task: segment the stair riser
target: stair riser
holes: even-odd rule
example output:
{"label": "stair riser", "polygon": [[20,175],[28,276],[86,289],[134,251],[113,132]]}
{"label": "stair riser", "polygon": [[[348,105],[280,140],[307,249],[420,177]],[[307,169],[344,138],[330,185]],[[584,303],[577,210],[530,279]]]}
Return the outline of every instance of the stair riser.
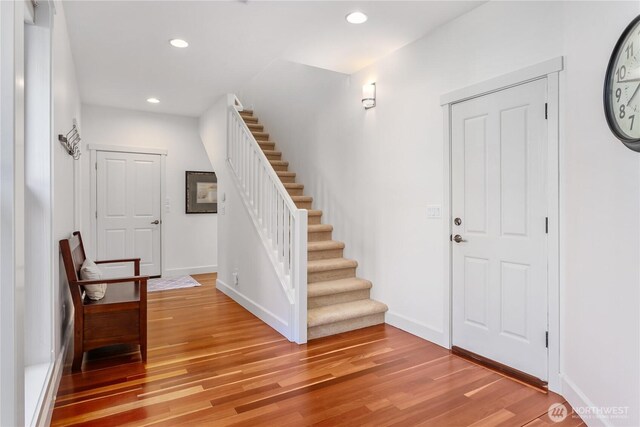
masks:
{"label": "stair riser", "polygon": [[307,277],[308,279],[308,283],[315,283],[324,281],[335,280],[346,278],[355,277],[356,267],[347,268],[331,270],[316,272],[309,272]]}
{"label": "stair riser", "polygon": [[310,201],[298,201],[294,203],[296,204],[296,206],[300,209],[312,209],[312,202]]}
{"label": "stair riser", "polygon": [[308,241],[311,242],[316,242],[321,241],[332,240],[332,231],[321,231],[319,232],[312,232],[308,233]]}
{"label": "stair riser", "polygon": [[256,131],[261,132],[264,130],[264,126],[260,124],[254,123],[247,123],[247,127],[252,131]]}
{"label": "stair riser", "polygon": [[241,114],[242,119],[247,123],[257,123],[258,121],[257,117],[254,117],[246,115]]}
{"label": "stair riser", "polygon": [[310,297],[308,300],[308,309],[331,305],[344,303],[356,301],[370,298],[370,292],[367,288],[366,290],[355,291],[351,292],[345,292],[336,294],[328,295],[317,297]]}
{"label": "stair riser", "polygon": [[295,176],[281,176],[279,177],[282,183],[294,183],[295,181]]}
{"label": "stair riser", "polygon": [[275,171],[287,171],[288,169],[288,165],[272,165]]}
{"label": "stair riser", "polygon": [[269,134],[266,134],[258,132],[252,132],[252,134],[258,142],[259,141],[268,141],[269,137]]}
{"label": "stair riser", "polygon": [[326,259],[343,258],[343,249],[330,249],[332,250],[312,251],[308,251],[308,259],[309,261]]}
{"label": "stair riser", "polygon": [[303,194],[303,188],[288,188],[287,190],[290,196],[302,196]]}
{"label": "stair riser", "polygon": [[321,224],[321,216],[313,216],[309,215],[308,218],[308,224],[310,225],[314,225]]}
{"label": "stair riser", "polygon": [[273,142],[259,142],[259,146],[260,146],[262,150],[274,150],[275,148],[275,143]]}
{"label": "stair riser", "polygon": [[268,160],[281,160],[282,158],[282,154],[269,154],[265,153],[266,156]]}
{"label": "stair riser", "polygon": [[384,313],[380,313],[347,320],[309,328],[307,334],[308,340],[319,338],[349,331],[385,323]]}

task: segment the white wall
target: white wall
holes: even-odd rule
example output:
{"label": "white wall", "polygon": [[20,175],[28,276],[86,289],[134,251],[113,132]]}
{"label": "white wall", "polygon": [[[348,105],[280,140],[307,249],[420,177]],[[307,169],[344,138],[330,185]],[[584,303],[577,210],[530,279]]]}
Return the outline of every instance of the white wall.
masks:
{"label": "white wall", "polygon": [[[219,248],[217,288],[229,296],[285,336],[292,336],[289,321],[292,309],[269,257],[265,250],[260,237],[242,201],[228,169],[226,156],[227,98],[223,96],[200,117],[200,134],[208,155],[217,172],[218,182],[219,217],[218,222],[218,242]],[[238,273],[238,285],[234,284],[233,273]]]}
{"label": "white wall", "polygon": [[[165,256],[163,269],[165,276],[176,276],[217,271],[217,214],[186,215],[185,210],[185,171],[212,171],[212,165],[208,158],[199,135],[198,119],[190,117],[162,114],[88,105],[82,105],[83,123],[82,136],[84,144],[96,144],[167,149],[168,153],[166,160],[166,195],[169,206],[163,200],[163,233]],[[82,159],[82,229],[90,255],[94,256],[94,244],[91,240],[90,183],[90,153],[85,150]]]}
{"label": "white wall", "polygon": [[[561,337],[563,392],[573,405],[629,406],[628,418],[586,421],[592,424],[640,425],[640,319],[639,315],[640,241],[640,159],[611,136],[605,121],[601,101],[604,74],[611,50],[623,29],[640,11],[638,2],[489,2],[350,77],[318,70],[306,70],[295,64],[276,63],[252,80],[241,93],[240,100],[253,106],[305,187],[325,214],[324,221],[335,225],[334,238],[347,242],[345,256],[359,260],[359,275],[373,281],[372,296],[390,305],[386,321],[443,345],[448,345],[448,283],[444,283],[443,261],[448,244],[442,237],[443,220],[426,218],[426,206],[443,204],[443,117],[439,97],[445,93],[562,55],[567,59],[561,78],[561,239],[562,333]],[[362,84],[377,81],[378,107],[365,112],[360,103]],[[314,108],[308,101],[319,99]]]}
{"label": "white wall", "polygon": [[[72,157],[68,155],[56,139],[58,134],[66,135],[72,126],[73,119],[77,119],[81,130],[81,105],[75,70],[75,66],[70,46],[64,9],[62,3],[56,3],[56,13],[54,18],[53,33],[52,75],[53,85],[53,133],[52,137],[53,153],[53,197],[54,201],[53,224],[53,234],[54,246],[59,254],[58,241],[69,237],[76,228],[77,222],[74,216],[74,207],[77,197],[75,190],[77,181],[74,176],[74,171],[77,167]],[[54,288],[58,291],[54,298],[54,314],[56,329],[55,343],[58,350],[62,344],[62,335],[71,316],[72,304],[62,261],[59,256],[54,262]]]}

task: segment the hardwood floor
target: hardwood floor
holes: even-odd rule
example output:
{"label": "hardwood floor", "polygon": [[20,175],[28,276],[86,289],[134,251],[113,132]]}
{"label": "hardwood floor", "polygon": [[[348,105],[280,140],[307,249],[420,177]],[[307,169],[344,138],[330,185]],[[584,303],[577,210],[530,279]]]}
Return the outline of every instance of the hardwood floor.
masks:
{"label": "hardwood floor", "polygon": [[548,406],[565,400],[553,393],[545,394],[453,355],[445,349],[387,325],[380,325],[317,340],[302,346],[291,343],[215,288],[215,275],[195,276],[203,287],[149,293],[148,328],[148,364],[141,365],[139,353],[124,349],[95,352],[85,357],[83,372],[73,374],[67,364],[56,399],[52,425],[83,425],[106,426],[136,425],[287,426],[309,425],[330,426],[342,425],[403,426],[583,426],[581,419],[569,416],[563,423],[554,423],[547,416]]}

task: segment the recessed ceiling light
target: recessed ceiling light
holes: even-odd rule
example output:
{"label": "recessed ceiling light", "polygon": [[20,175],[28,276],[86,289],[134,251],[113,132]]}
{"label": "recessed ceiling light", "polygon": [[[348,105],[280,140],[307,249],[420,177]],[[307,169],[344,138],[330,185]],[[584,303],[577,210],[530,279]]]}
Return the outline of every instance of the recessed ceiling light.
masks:
{"label": "recessed ceiling light", "polygon": [[188,42],[184,41],[186,40],[178,39],[172,39],[169,41],[172,46],[178,48],[185,48],[189,46]]}
{"label": "recessed ceiling light", "polygon": [[360,24],[366,22],[368,18],[366,14],[365,14],[361,12],[357,11],[355,12],[349,13],[346,17],[347,22],[354,24]]}
{"label": "recessed ceiling light", "polygon": [[146,100],[149,103],[156,104],[160,102],[160,100],[156,98],[151,97]]}

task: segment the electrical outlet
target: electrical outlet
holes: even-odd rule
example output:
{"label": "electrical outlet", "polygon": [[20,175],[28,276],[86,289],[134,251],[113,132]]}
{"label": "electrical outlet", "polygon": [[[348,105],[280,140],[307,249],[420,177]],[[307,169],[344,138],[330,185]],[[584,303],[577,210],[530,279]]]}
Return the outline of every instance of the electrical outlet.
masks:
{"label": "electrical outlet", "polygon": [[238,272],[233,272],[233,284],[236,286],[238,286],[239,282],[239,277]]}

